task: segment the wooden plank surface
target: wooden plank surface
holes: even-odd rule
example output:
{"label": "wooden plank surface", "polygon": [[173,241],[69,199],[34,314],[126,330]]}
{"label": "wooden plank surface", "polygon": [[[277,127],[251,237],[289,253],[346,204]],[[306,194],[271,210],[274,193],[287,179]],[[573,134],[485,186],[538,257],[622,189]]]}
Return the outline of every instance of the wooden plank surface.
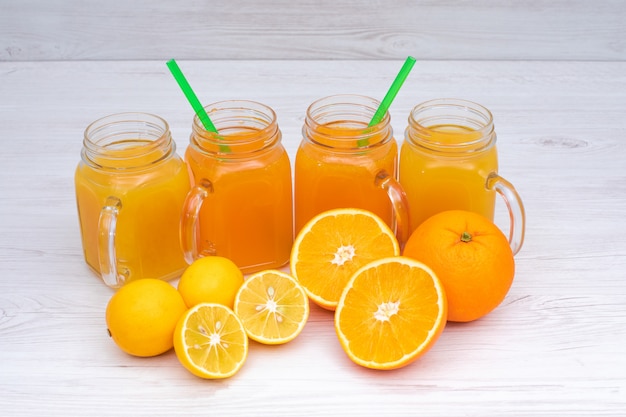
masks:
{"label": "wooden plank surface", "polygon": [[270,0],[261,2],[252,0],[207,1],[127,0],[0,0],[0,60],[11,61],[48,60],[131,60],[176,58],[201,60],[218,59],[401,59],[411,54],[420,59],[505,60],[626,60],[626,2],[619,0],[519,0],[513,1],[479,0],[416,1],[404,0],[361,1],[357,0]]}
{"label": "wooden plank surface", "polygon": [[[486,318],[469,324],[450,324],[432,351],[412,365],[392,372],[373,372],[354,365],[343,353],[334,332],[331,314],[313,306],[311,318],[300,337],[282,348],[252,344],[248,360],[238,375],[223,381],[198,380],[179,365],[173,352],[151,359],[132,358],[119,351],[106,334],[103,311],[112,293],[87,269],[82,257],[73,187],[73,172],[79,157],[83,129],[94,119],[113,112],[136,110],[158,113],[169,121],[180,153],[184,152],[190,131],[191,111],[162,61],[96,62],[0,62],[0,414],[4,416],[241,416],[382,416],[623,416],[626,405],[626,285],[624,280],[626,267],[626,63],[421,61],[417,64],[391,109],[392,123],[400,142],[409,110],[419,102],[438,97],[466,98],[484,104],[494,112],[502,174],[514,183],[525,201],[528,219],[526,244],[518,255],[515,283],[503,304]],[[204,103],[231,98],[259,99],[276,110],[285,145],[293,161],[306,108],[315,98],[334,93],[360,93],[382,98],[402,60],[379,61],[179,61]],[[499,205],[499,222],[505,217]]]}

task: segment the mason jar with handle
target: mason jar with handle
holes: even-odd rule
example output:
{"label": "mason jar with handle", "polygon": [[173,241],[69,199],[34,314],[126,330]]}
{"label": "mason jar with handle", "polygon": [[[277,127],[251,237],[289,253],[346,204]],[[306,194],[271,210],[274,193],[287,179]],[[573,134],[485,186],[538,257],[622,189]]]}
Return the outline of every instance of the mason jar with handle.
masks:
{"label": "mason jar with handle", "polygon": [[379,216],[394,230],[401,244],[407,240],[409,231],[408,205],[404,192],[396,179],[398,151],[388,111],[380,122],[372,126],[367,126],[380,104],[377,100],[365,96],[348,94],[324,97],[312,103],[307,110],[302,132],[303,138],[297,151],[295,166],[295,216],[296,232],[300,231],[308,221],[321,212],[336,208],[358,208],[368,210]]}
{"label": "mason jar with handle", "polygon": [[166,121],[158,116],[146,113],[121,113],[107,116],[93,122],[85,129],[81,159],[75,173],[75,187],[84,256],[87,263],[102,279],[106,285],[116,288],[136,279],[153,278],[168,280],[179,277],[186,266],[179,240],[179,223],[185,197],[190,188],[190,181],[186,165],[176,153],[176,147]]}
{"label": "mason jar with handle", "polygon": [[291,169],[289,158],[281,142],[282,135],[277,122],[276,114],[270,107],[258,102],[243,100],[229,100],[210,104],[205,108],[218,132],[206,131],[198,116],[194,116],[190,141],[184,156],[191,172],[193,186],[186,199],[181,220],[181,240],[186,260],[189,264],[200,257],[216,255],[229,258],[245,273],[283,266],[288,262],[293,238],[293,211]]}
{"label": "mason jar with handle", "polygon": [[476,212],[494,221],[495,194],[502,196],[509,213],[510,224],[508,234],[510,246],[515,255],[521,248],[524,240],[525,222],[524,206],[518,193],[511,183],[498,174],[498,158],[493,117],[490,111],[482,105],[469,101],[457,99],[436,99],[414,106],[408,118],[408,126],[405,131],[405,139],[400,152],[399,180],[408,197],[411,213],[411,231],[431,216],[445,210],[458,209]]}

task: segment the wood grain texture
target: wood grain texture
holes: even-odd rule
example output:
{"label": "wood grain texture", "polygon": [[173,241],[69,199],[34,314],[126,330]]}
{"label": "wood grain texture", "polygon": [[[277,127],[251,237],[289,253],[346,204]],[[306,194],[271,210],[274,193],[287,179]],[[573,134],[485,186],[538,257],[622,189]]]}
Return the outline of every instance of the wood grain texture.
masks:
{"label": "wood grain texture", "polygon": [[[415,363],[394,372],[375,372],[353,365],[342,351],[333,329],[332,314],[315,307],[302,334],[290,344],[275,348],[252,343],[248,360],[239,374],[225,381],[202,381],[181,368],[173,352],[151,359],[133,358],[121,352],[106,335],[103,311],[112,293],[90,271],[83,261],[73,189],[73,175],[81,147],[82,132],[90,121],[110,113],[131,110],[150,111],[169,121],[180,154],[188,143],[192,111],[162,61],[94,62],[0,62],[0,414],[4,416],[257,416],[553,416],[622,416],[626,407],[626,283],[626,221],[626,63],[419,61],[391,108],[392,124],[400,142],[410,109],[419,102],[438,97],[457,97],[481,102],[493,112],[499,139],[500,173],[514,183],[524,200],[528,218],[526,243],[516,258],[516,279],[503,305],[482,320],[466,324],[449,324],[433,349]],[[178,62],[204,103],[231,98],[246,98],[264,102],[276,110],[284,144],[293,162],[306,107],[315,99],[327,94],[356,93],[382,97],[402,60],[356,61],[182,61]],[[500,205],[499,221],[506,220]]]}
{"label": "wood grain texture", "polygon": [[620,0],[530,0],[508,1],[486,0],[417,0],[309,0],[303,1],[281,0],[256,1],[252,0],[207,1],[197,0],[132,0],[87,1],[79,0],[0,0],[0,60],[11,61],[46,60],[99,60],[190,59],[402,59],[409,55],[428,60],[626,60],[626,3]]}

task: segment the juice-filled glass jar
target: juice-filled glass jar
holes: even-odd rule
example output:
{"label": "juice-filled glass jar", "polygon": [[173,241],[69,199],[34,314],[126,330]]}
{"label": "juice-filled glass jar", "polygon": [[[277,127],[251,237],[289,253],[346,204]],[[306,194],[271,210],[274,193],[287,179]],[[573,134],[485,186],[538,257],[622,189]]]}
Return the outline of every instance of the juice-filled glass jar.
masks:
{"label": "juice-filled glass jar", "polygon": [[525,223],[524,208],[520,197],[512,184],[498,174],[498,155],[496,145],[497,137],[491,112],[482,105],[467,100],[453,99],[436,99],[416,105],[410,113],[400,156],[399,179],[409,199],[412,229],[416,228],[429,217],[442,211],[455,209],[472,211],[494,220],[495,198],[497,193],[503,197],[509,212],[510,221],[509,242],[514,253],[518,252],[523,243]]}
{"label": "juice-filled glass jar", "polygon": [[275,113],[271,108],[258,102],[243,100],[228,100],[206,106],[206,110],[219,134],[207,131],[197,116],[193,119],[190,143],[184,155],[191,173],[193,186],[187,197],[181,224],[181,238],[186,260],[190,263],[199,257],[215,255],[229,258],[245,273],[283,266],[288,262],[293,240],[293,213],[291,167],[288,155],[281,142],[281,134]]}
{"label": "juice-filled glass jar", "polygon": [[176,153],[176,147],[166,121],[155,115],[144,113],[121,113],[104,117],[92,123],[85,129],[81,159],[75,172],[75,186],[84,255],[87,264],[97,273],[108,286],[116,288],[133,280],[144,278],[173,279],[179,276],[186,266],[179,240],[180,215],[186,195],[190,188],[189,174],[183,160]]}
{"label": "juice-filled glass jar", "polygon": [[313,102],[307,110],[302,133],[303,137],[296,155],[295,170],[295,220],[297,233],[314,216],[324,211],[336,208],[358,208],[368,210],[379,216],[395,231],[401,244],[408,238],[408,205],[403,191],[396,179],[397,171],[398,149],[390,122],[390,116],[387,112],[380,122],[372,126],[368,125],[380,103],[374,99],[359,95],[344,94],[325,97]]}

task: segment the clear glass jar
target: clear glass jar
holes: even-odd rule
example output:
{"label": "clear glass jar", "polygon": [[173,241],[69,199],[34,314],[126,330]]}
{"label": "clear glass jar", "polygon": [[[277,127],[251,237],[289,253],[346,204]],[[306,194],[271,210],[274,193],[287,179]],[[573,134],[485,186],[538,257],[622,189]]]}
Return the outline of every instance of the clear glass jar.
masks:
{"label": "clear glass jar", "polygon": [[525,223],[524,208],[521,199],[512,184],[498,174],[498,157],[496,145],[497,137],[491,112],[480,104],[458,99],[435,99],[415,106],[410,113],[400,156],[399,179],[408,197],[411,214],[411,226],[413,230],[429,217],[442,211],[454,209],[473,211],[494,221],[495,196],[498,192],[504,199],[510,214],[509,241],[514,252],[518,252],[523,243]]}
{"label": "clear glass jar", "polygon": [[155,115],[144,113],[121,113],[107,116],[93,122],[85,129],[81,159],[75,173],[75,186],[84,255],[87,264],[98,273],[108,286],[116,288],[135,279],[146,278],[155,278],[167,280],[179,277],[186,266],[179,240],[180,215],[186,195],[190,188],[189,174],[183,160],[176,153],[176,147],[166,121]]}
{"label": "clear glass jar", "polygon": [[219,133],[208,132],[196,115],[193,120],[190,142],[185,157],[191,171],[193,186],[186,201],[181,229],[182,242],[186,260],[190,263],[198,257],[216,255],[231,259],[245,273],[279,267],[288,263],[293,239],[293,211],[291,169],[289,158],[281,142],[282,137],[274,110],[264,104],[243,100],[228,100],[208,105],[206,110]]}
{"label": "clear glass jar", "polygon": [[324,211],[336,208],[359,208],[373,212],[385,221],[396,233],[402,244],[408,237],[408,209],[404,192],[396,180],[398,151],[388,113],[374,126],[367,126],[380,104],[377,100],[361,95],[334,95],[317,100],[308,107],[302,132],[303,137],[296,155],[295,170],[295,215],[297,232],[314,216]]}

